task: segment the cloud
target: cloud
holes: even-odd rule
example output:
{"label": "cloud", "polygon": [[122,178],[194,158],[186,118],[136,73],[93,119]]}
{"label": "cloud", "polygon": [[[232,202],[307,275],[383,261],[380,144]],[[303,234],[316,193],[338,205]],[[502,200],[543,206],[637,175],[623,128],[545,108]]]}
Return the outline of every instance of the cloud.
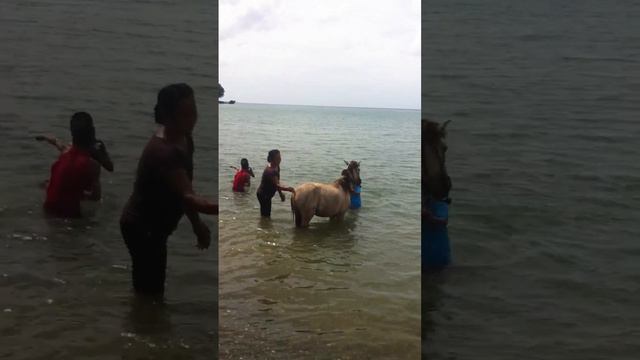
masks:
{"label": "cloud", "polygon": [[265,6],[257,8],[251,8],[247,10],[240,16],[236,18],[234,22],[220,32],[220,41],[231,39],[247,31],[266,31],[274,27],[275,23],[271,17],[272,13],[270,8]]}
{"label": "cloud", "polygon": [[270,0],[236,1],[223,0],[220,4],[220,78],[227,91],[227,96],[241,101],[327,105],[420,108],[420,2],[415,0],[391,1],[382,0],[318,1],[305,0],[287,1]]}

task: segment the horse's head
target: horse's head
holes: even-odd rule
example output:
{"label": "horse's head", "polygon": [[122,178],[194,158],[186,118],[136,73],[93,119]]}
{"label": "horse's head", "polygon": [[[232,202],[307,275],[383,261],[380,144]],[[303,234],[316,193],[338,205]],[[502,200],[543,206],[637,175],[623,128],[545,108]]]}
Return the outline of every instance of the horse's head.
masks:
{"label": "horse's head", "polygon": [[350,193],[355,191],[355,187],[361,185],[360,171],[359,167],[360,163],[356,161],[347,162],[346,160],[344,161],[347,166],[347,168],[342,171],[340,181],[343,188]]}
{"label": "horse's head", "polygon": [[445,158],[447,147],[445,140],[446,136],[446,128],[450,120],[441,125],[427,119],[422,119],[422,186],[423,194],[438,199],[446,198],[451,188],[451,182],[445,164]]}
{"label": "horse's head", "polygon": [[355,181],[355,185],[361,185],[360,168],[359,169],[360,163],[360,162],[353,160],[349,162],[348,163],[345,159],[344,161],[347,166],[347,167],[346,171],[350,173],[351,178]]}

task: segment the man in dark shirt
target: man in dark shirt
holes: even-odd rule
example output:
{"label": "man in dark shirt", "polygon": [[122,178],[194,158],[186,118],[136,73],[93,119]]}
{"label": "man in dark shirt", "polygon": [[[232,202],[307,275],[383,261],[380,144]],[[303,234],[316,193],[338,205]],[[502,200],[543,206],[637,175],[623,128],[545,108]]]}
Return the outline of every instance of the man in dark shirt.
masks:
{"label": "man in dark shirt", "polygon": [[155,113],[156,122],[161,125],[148,142],[139,161],[134,190],[125,207],[120,221],[122,234],[132,259],[132,275],[134,288],[137,292],[155,295],[162,295],[164,290],[167,250],[167,239],[175,229],[184,214],[190,219],[200,249],[206,249],[210,242],[210,232],[207,226],[199,217],[198,213],[218,214],[218,205],[195,194],[192,188],[194,147],[191,135],[197,119],[197,112],[192,88],[185,84],[174,84],[163,88],[159,93]]}
{"label": "man in dark shirt", "polygon": [[285,197],[282,191],[294,192],[293,187],[284,187],[279,184],[280,176],[280,165],[282,158],[279,150],[275,149],[270,151],[269,151],[267,159],[269,163],[263,172],[261,183],[257,191],[257,195],[260,205],[261,216],[266,217],[270,217],[271,211],[271,200],[277,191],[280,195],[281,201],[285,201]]}

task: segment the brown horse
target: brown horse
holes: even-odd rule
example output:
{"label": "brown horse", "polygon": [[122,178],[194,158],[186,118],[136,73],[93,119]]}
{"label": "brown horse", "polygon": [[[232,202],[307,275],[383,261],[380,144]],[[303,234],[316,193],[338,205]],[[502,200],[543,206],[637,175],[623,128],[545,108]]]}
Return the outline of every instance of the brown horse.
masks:
{"label": "brown horse", "polygon": [[304,183],[295,188],[295,191],[291,197],[291,207],[296,227],[308,227],[309,223],[314,216],[327,217],[341,221],[349,208],[350,200],[350,193],[354,191],[356,185],[361,183],[359,172],[359,162],[353,161],[349,162],[345,161],[347,168],[342,171],[341,177],[330,184],[317,183],[313,182],[308,183]]}
{"label": "brown horse", "polygon": [[422,119],[422,196],[423,200],[431,199],[436,200],[442,200],[447,198],[452,185],[445,164],[445,155],[447,148],[445,141],[446,135],[446,127],[451,120],[447,121],[441,126],[437,123],[427,119]]}

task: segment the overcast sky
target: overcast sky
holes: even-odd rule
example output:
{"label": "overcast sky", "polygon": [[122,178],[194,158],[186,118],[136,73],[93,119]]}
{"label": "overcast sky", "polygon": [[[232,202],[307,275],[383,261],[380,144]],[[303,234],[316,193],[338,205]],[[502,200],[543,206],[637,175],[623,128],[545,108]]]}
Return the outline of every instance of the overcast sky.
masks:
{"label": "overcast sky", "polygon": [[406,0],[220,0],[219,15],[219,40],[220,82],[226,91],[224,100],[234,99],[240,102],[337,106],[404,108],[420,109],[420,0]]}

